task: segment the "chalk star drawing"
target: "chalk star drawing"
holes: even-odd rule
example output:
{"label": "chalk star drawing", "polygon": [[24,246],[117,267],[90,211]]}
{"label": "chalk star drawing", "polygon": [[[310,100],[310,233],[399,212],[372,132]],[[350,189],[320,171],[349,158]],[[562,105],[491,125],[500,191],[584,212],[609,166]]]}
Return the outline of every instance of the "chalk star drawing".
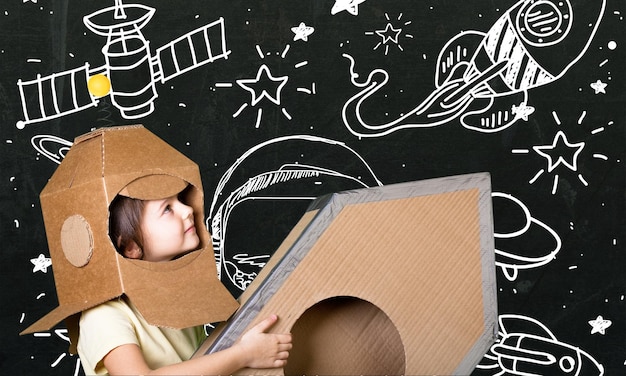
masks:
{"label": "chalk star drawing", "polygon": [[384,44],[386,44],[391,41],[392,42],[397,44],[399,35],[402,30],[403,29],[397,29],[393,28],[392,24],[388,22],[384,30],[376,30],[375,33],[380,36],[381,36],[383,45]]}
{"label": "chalk star drawing", "polygon": [[[582,154],[582,152],[585,148],[585,142],[571,143],[564,132],[560,129],[556,134],[551,144],[534,146],[532,148],[537,154],[545,158],[547,162],[547,173],[552,173],[556,171],[557,167],[562,166],[576,173],[578,172],[578,159]],[[554,173],[553,180],[552,194],[556,194],[559,180],[559,175]],[[540,169],[529,182],[531,184],[535,183],[546,171],[545,169]],[[600,153],[593,153],[592,158],[603,161],[608,161],[609,157]],[[513,149],[511,153],[518,154],[526,154],[530,153],[530,149]],[[590,134],[594,135],[603,132],[606,128],[602,126],[592,130]],[[586,115],[586,111],[583,111],[577,121],[577,125],[582,125]],[[561,121],[555,110],[551,113],[557,125],[561,125]],[[577,177],[584,186],[588,186],[588,183],[581,173],[578,173]],[[612,125],[614,121],[609,121],[607,125]]]}
{"label": "chalk star drawing", "polygon": [[[403,30],[401,27],[394,27],[388,14],[386,12],[385,17],[387,19],[387,23],[384,29],[382,29],[371,31],[366,31],[365,34],[368,35],[372,35],[380,37],[381,41],[372,49],[377,50],[381,46],[385,46],[385,55],[387,55],[389,50],[389,45],[396,45],[399,50],[403,51],[403,49],[399,42],[399,39],[402,34]],[[404,36],[408,38],[412,38],[413,36],[409,34],[404,34]],[[409,25],[412,21],[407,21],[402,25]],[[396,20],[400,21],[402,17],[401,13]]]}
{"label": "chalk star drawing", "polygon": [[47,268],[51,266],[52,265],[51,260],[51,259],[46,257],[42,254],[41,254],[36,258],[30,259],[30,262],[34,265],[33,269],[33,273],[40,271],[47,273]]}
{"label": "chalk star drawing", "polygon": [[[574,143],[569,143],[563,131],[558,131],[551,145],[535,146],[533,148],[538,154],[546,158],[548,162],[548,172],[552,172],[556,167],[562,164],[569,168],[570,170],[575,171],[577,170],[577,159],[585,144],[584,142]],[[571,153],[567,161],[561,153],[569,151]]]}
{"label": "chalk star drawing", "polygon": [[[289,79],[288,75],[275,77],[271,74],[270,69],[265,63],[259,67],[255,78],[240,79],[236,80],[236,84],[251,94],[251,103],[243,102],[232,116],[235,118],[242,114],[247,107],[255,107],[264,98],[275,105],[281,106],[281,92]],[[316,95],[316,84],[314,81],[310,87],[297,87],[296,90],[305,94]],[[255,124],[255,128],[259,128],[263,117],[263,105],[259,105],[256,109],[257,113]],[[215,88],[231,88],[235,86],[235,82],[219,82],[215,84]],[[274,54],[262,51],[261,47],[257,45],[256,50],[260,58],[263,59]],[[290,48],[288,43],[281,53],[276,53],[281,59],[285,59]],[[299,69],[308,65],[308,61],[301,61],[293,65],[294,69]],[[285,107],[281,107],[281,112],[289,121],[292,117]]]}
{"label": "chalk star drawing", "polygon": [[531,106],[527,106],[526,103],[520,103],[520,105],[518,106],[512,105],[512,109],[511,112],[519,119],[523,119],[524,121],[528,121],[528,116],[535,112],[535,108]]}
{"label": "chalk star drawing", "polygon": [[306,25],[303,21],[297,27],[293,27],[292,26],[291,31],[295,34],[293,40],[296,41],[300,39],[304,41],[308,41],[308,36],[309,36],[314,32],[314,28]]}
{"label": "chalk star drawing", "polygon": [[264,98],[266,98],[275,104],[280,105],[280,92],[288,80],[288,76],[276,77],[272,76],[267,66],[263,64],[259,69],[255,78],[251,79],[242,79],[236,80],[237,84],[246,90],[250,92],[252,97],[251,101],[251,105],[254,106],[260,102]]}
{"label": "chalk star drawing", "polygon": [[597,94],[601,93],[606,94],[606,92],[605,90],[607,86],[607,84],[598,79],[597,81],[590,84],[590,87],[595,90],[595,94]]}
{"label": "chalk star drawing", "polygon": [[358,5],[366,1],[364,0],[335,0],[335,4],[333,6],[331,10],[331,15],[334,15],[344,10],[353,15],[358,15]]}
{"label": "chalk star drawing", "polygon": [[604,319],[600,314],[596,319],[588,321],[588,322],[592,327],[591,334],[600,333],[600,334],[604,335],[607,328],[608,328],[612,325],[612,321]]}

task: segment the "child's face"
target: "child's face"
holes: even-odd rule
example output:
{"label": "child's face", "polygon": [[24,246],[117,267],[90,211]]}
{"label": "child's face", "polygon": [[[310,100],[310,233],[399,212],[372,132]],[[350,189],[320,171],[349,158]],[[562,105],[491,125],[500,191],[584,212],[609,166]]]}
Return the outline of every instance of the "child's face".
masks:
{"label": "child's face", "polygon": [[193,212],[193,208],[182,203],[176,195],[168,198],[159,200],[148,200],[144,202],[143,215],[141,221],[141,227],[143,238],[143,259],[147,261],[168,261],[180,255],[197,248],[199,244],[199,238],[196,232]]}

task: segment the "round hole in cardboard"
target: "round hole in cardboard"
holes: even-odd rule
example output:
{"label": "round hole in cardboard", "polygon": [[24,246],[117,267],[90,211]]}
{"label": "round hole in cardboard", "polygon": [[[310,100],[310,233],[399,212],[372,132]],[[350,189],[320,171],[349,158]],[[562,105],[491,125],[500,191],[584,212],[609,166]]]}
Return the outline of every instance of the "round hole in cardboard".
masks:
{"label": "round hole in cardboard", "polygon": [[64,255],[69,262],[76,267],[83,267],[88,264],[93,253],[93,238],[91,229],[86,219],[80,215],[72,215],[65,220],[62,227],[60,239]]}
{"label": "round hole in cardboard", "polygon": [[309,308],[295,323],[291,331],[293,338],[293,345],[287,365],[284,370],[286,375],[372,375],[376,374],[401,375],[405,373],[405,351],[399,332],[386,314],[372,303],[355,297],[339,296],[321,301]]}

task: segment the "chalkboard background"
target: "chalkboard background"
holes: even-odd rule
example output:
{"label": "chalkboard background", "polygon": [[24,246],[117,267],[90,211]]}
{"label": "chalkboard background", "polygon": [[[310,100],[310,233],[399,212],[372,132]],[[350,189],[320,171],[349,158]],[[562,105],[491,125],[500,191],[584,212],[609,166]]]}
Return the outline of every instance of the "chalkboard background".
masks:
{"label": "chalkboard background", "polygon": [[[580,367],[584,375],[618,375],[626,372],[626,263],[624,210],[625,92],[625,2],[616,0],[514,1],[379,0],[227,1],[179,1],[147,0],[137,3],[156,11],[135,37],[149,44],[151,60],[164,64],[153,76],[127,69],[112,85],[112,94],[97,99],[87,94],[85,74],[101,73],[109,63],[105,58],[106,37],[86,28],[83,18],[115,5],[114,1],[11,0],[0,5],[0,154],[1,233],[3,246],[0,374],[82,374],[79,359],[67,352],[68,344],[63,323],[49,332],[19,337],[18,333],[58,305],[38,196],[75,137],[97,127],[141,123],[199,164],[203,178],[208,219],[219,211],[231,213],[228,222],[209,226],[224,235],[216,245],[223,281],[236,296],[243,290],[304,211],[311,198],[333,191],[481,171],[492,173],[501,339],[526,338],[521,347],[556,355],[557,363],[538,367],[540,374],[567,375]],[[554,78],[513,94],[482,82],[444,117],[439,99],[417,110],[432,95],[441,94],[451,82],[467,83],[457,53],[465,48],[470,59],[480,42],[492,39],[502,51],[513,43],[526,43],[526,56],[512,54],[505,59],[508,63],[552,71]],[[156,51],[172,42],[180,63],[192,61],[177,38],[207,27],[214,59],[175,75],[166,65],[171,56]],[[116,105],[115,94],[145,85],[154,86],[154,108],[132,119]],[[246,182],[297,164],[302,172],[249,194],[252,200],[236,202],[226,199]],[[474,374],[499,375],[506,360],[490,351]],[[511,11],[511,25],[522,19],[523,34],[507,34],[491,27]],[[374,81],[386,83],[367,97],[365,84],[371,71]],[[54,78],[73,70],[78,71],[74,79]],[[364,93],[359,111],[352,105]],[[512,13],[522,4],[529,13]],[[141,103],[144,96],[134,95],[129,100]],[[201,48],[194,33],[194,48]]]}

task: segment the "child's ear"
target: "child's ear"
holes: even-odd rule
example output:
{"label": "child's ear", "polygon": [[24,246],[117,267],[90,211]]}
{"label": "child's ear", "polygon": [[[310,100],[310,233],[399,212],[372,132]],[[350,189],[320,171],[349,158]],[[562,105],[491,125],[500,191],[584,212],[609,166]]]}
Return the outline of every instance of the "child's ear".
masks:
{"label": "child's ear", "polygon": [[129,245],[123,250],[124,257],[132,259],[142,259],[143,257],[143,252],[142,250],[135,242],[131,241]]}

